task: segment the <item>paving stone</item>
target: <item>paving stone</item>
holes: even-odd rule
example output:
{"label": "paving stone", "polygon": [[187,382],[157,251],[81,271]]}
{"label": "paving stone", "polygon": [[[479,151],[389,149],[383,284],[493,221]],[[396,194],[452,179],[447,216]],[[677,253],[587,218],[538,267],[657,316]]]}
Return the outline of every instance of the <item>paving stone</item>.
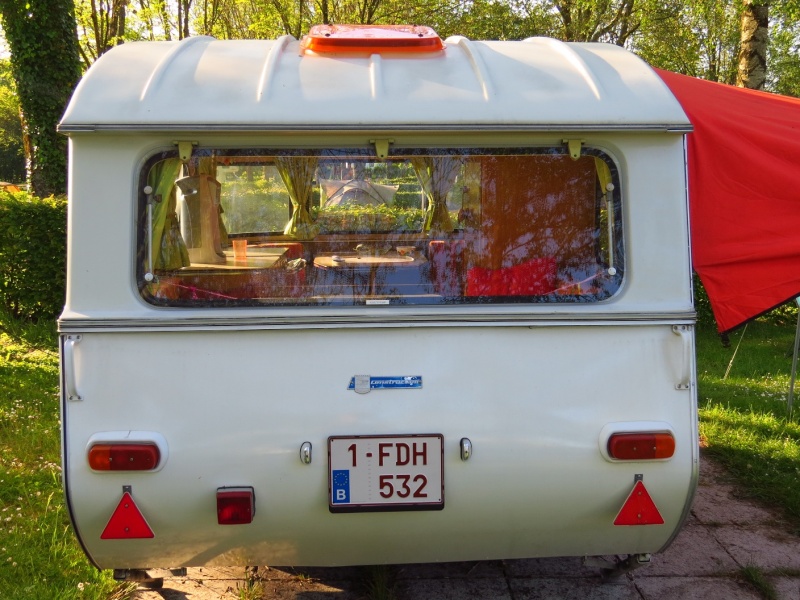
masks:
{"label": "paving stone", "polygon": [[712,578],[688,577],[654,577],[636,580],[636,586],[643,600],[763,600],[762,596],[747,585],[735,579],[722,577]]}
{"label": "paving stone", "polygon": [[[585,578],[589,579],[594,578],[601,579],[601,572],[598,568],[584,566],[582,557],[558,557],[554,558],[524,559],[504,561],[507,576],[511,578]],[[613,557],[608,557],[608,560],[613,560]]]}
{"label": "paving stone", "polygon": [[775,520],[775,514],[747,499],[736,498],[735,490],[732,486],[721,484],[715,485],[700,485],[697,490],[692,508],[692,515],[702,523],[710,525],[767,523]]}
{"label": "paving stone", "polygon": [[695,522],[685,526],[665,552],[653,555],[650,564],[632,572],[634,578],[640,576],[712,576],[727,573],[735,573],[740,567],[717,540],[713,533],[704,525]]}
{"label": "paving stone", "polygon": [[[453,580],[431,579],[408,579],[397,583],[395,596],[400,600],[512,600],[508,584],[504,578],[496,579],[457,579]],[[514,595],[513,600],[521,600]]]}
{"label": "paving stone", "polygon": [[505,576],[503,561],[474,561],[470,562],[460,562],[399,565],[394,568],[394,575],[397,580],[408,579],[432,579],[436,578],[447,579],[460,579],[501,578]]}
{"label": "paving stone", "polygon": [[769,580],[773,585],[777,593],[779,600],[795,600],[800,599],[800,577],[768,577]]}
{"label": "paving stone", "polygon": [[791,569],[800,572],[800,539],[777,528],[727,526],[717,528],[713,531],[714,536],[727,550],[741,566],[756,566],[767,571],[773,571],[777,569]]}
{"label": "paving stone", "polygon": [[549,579],[545,578],[531,579],[513,579],[509,581],[514,600],[565,600],[569,599],[582,600],[641,600],[641,597],[632,583],[623,577],[617,580],[609,581],[594,579]]}

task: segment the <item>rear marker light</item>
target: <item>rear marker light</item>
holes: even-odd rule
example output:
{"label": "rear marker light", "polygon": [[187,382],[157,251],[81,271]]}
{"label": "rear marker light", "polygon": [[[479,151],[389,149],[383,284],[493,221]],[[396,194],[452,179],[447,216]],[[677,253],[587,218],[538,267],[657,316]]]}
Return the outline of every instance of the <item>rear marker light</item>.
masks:
{"label": "rear marker light", "polygon": [[254,496],[254,491],[252,487],[237,487],[235,488],[218,488],[217,493],[217,505],[218,523],[221,525],[227,525],[248,524],[252,522],[255,511]]}
{"label": "rear marker light", "polygon": [[618,460],[643,460],[666,459],[673,456],[675,449],[675,441],[672,433],[657,433],[646,432],[642,433],[615,433],[610,436],[607,447],[610,458]]}
{"label": "rear marker light", "polygon": [[97,471],[148,471],[157,468],[160,460],[160,450],[155,444],[147,443],[101,443],[91,446],[88,452],[88,461],[91,468]]}

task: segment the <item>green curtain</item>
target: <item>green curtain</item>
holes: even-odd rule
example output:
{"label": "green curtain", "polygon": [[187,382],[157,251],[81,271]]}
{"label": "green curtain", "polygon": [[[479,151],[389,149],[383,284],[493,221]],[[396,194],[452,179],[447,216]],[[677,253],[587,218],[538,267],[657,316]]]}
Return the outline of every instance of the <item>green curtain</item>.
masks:
{"label": "green curtain", "polygon": [[176,207],[177,203],[175,182],[181,175],[183,164],[179,159],[167,159],[155,165],[148,174],[148,183],[153,189],[153,195],[161,198],[162,201],[153,203],[153,219],[152,236],[154,269],[177,269],[190,264],[188,252],[181,236],[176,214]]}
{"label": "green curtain", "polygon": [[313,187],[313,182],[318,163],[318,157],[298,157],[286,156],[284,157],[276,157],[275,162],[280,175],[289,193],[293,209],[291,217],[284,230],[284,234],[300,240],[311,240],[317,235],[317,228],[310,215]]}
{"label": "green curtain", "polygon": [[411,161],[419,181],[428,199],[428,205],[422,230],[430,234],[451,233],[454,228],[446,203],[447,195],[452,188],[462,167],[462,161],[461,157],[442,156],[438,157],[414,157]]}

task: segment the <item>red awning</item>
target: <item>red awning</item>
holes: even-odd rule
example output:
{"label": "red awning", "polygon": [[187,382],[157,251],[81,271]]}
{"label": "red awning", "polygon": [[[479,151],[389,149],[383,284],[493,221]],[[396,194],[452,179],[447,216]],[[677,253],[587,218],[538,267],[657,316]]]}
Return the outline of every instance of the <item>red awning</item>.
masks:
{"label": "red awning", "polygon": [[734,87],[664,71],[656,70],[680,103],[695,129],[688,137],[689,193],[693,265],[707,291],[720,332],[728,331],[761,314],[800,295],[800,99]]}

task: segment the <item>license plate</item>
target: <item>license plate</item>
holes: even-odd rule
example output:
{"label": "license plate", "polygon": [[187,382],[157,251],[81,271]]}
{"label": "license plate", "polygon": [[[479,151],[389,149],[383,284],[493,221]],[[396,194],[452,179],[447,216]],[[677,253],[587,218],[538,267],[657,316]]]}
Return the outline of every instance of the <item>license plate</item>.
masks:
{"label": "license plate", "polygon": [[440,510],[444,508],[443,436],[439,434],[384,436],[336,436],[328,438],[329,464],[329,508],[331,512],[352,512],[418,510]]}

